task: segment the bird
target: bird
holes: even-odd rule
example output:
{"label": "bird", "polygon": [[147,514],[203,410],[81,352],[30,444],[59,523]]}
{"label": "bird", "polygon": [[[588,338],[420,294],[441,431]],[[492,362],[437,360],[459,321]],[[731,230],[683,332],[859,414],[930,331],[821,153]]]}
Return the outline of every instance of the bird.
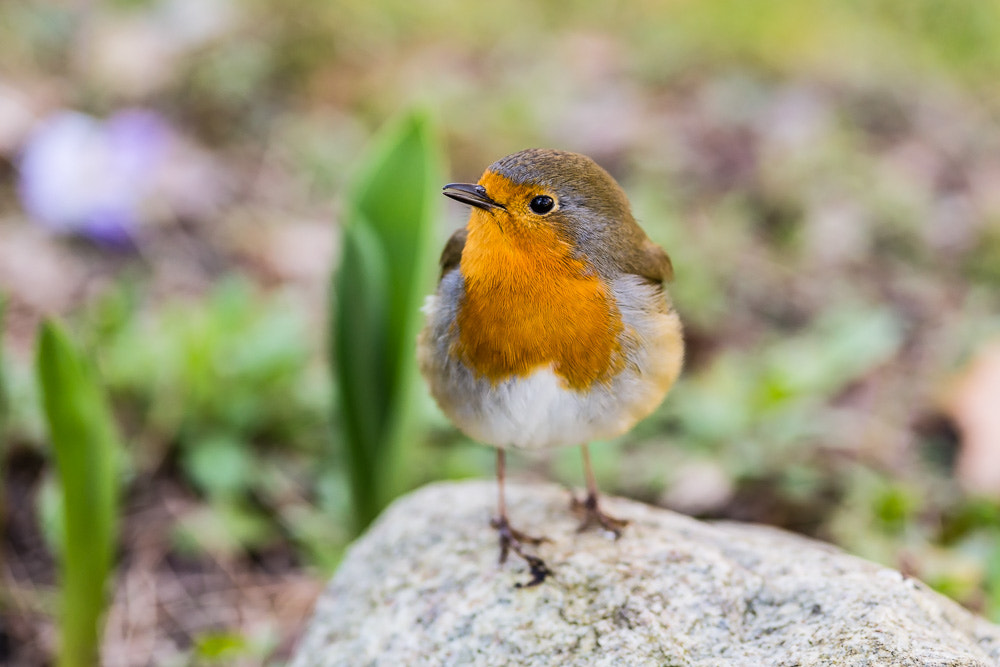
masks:
{"label": "bird", "polygon": [[518,587],[540,585],[553,571],[532,549],[545,540],[512,527],[507,514],[504,491],[506,450],[533,450],[574,445],[581,447],[587,491],[582,501],[574,496],[573,507],[584,515],[580,530],[598,526],[619,537],[628,522],[602,512],[587,443],[620,436],[657,408],[681,372],[684,355],[682,324],[665,287],[674,274],[669,255],[649,238],[634,218],[625,192],[607,171],[586,155],[560,150],[532,148],[500,158],[486,169],[477,183],[451,183],[443,186],[443,195],[471,207],[467,225],[454,233],[443,248],[437,292],[427,297],[423,310],[426,322],[417,339],[418,364],[434,399],[451,422],[472,439],[497,448],[496,467],[498,486],[497,513],[490,523],[498,533],[501,566],[511,551],[526,562],[532,579]]}

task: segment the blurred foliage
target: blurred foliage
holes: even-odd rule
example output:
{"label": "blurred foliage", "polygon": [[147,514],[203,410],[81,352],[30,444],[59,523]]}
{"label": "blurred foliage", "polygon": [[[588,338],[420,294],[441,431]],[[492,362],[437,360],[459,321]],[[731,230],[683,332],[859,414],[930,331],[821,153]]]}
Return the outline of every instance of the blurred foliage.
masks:
{"label": "blurred foliage", "polygon": [[[349,516],[343,492],[321,493],[324,488],[343,486],[333,461],[317,468],[312,462],[323,459],[331,425],[328,417],[331,391],[311,352],[315,343],[300,312],[279,294],[263,301],[245,281],[222,281],[205,302],[181,300],[159,306],[155,311],[142,313],[128,287],[109,293],[87,313],[85,325],[98,356],[106,382],[124,422],[132,427],[134,445],[132,461],[139,473],[148,473],[175,458],[188,481],[208,500],[208,507],[179,520],[176,537],[181,548],[224,553],[263,548],[284,537],[299,543],[311,562],[329,569],[338,558],[346,530],[336,526]],[[330,524],[321,528],[320,516]]]}
{"label": "blurred foliage", "polygon": [[721,458],[724,464],[732,467],[733,474],[740,475],[779,465],[778,461],[807,442],[821,438],[829,425],[818,420],[814,411],[821,402],[828,400],[894,354],[900,343],[899,325],[890,313],[875,307],[847,307],[841,311],[827,311],[810,329],[794,335],[776,337],[753,354],[735,352],[721,355],[696,378],[678,387],[662,411],[686,435],[684,444],[717,452],[729,449],[736,443],[743,443],[741,449]]}
{"label": "blurred foliage", "polygon": [[120,449],[113,420],[100,387],[85,359],[56,324],[45,322],[39,335],[37,365],[50,437],[55,456],[61,500],[57,549],[60,561],[62,604],[60,619],[61,640],[58,664],[68,667],[91,665],[98,661],[102,619],[108,599],[108,586],[117,539],[119,481],[118,464]]}
{"label": "blurred foliage", "polygon": [[194,654],[194,665],[230,665],[237,661],[244,661],[251,660],[257,662],[262,662],[274,651],[274,638],[266,635],[253,637],[248,637],[230,633],[209,633],[199,638],[196,644]]}
{"label": "blurred foliage", "polygon": [[[8,435],[9,403],[8,396],[4,348],[0,344],[0,460],[3,460],[6,450]],[[4,330],[7,301],[4,295],[0,292],[0,331]],[[2,515],[3,499],[3,495],[1,491],[0,494],[0,515]],[[0,480],[0,491],[2,490],[2,480]]]}
{"label": "blurred foliage", "polygon": [[[492,475],[493,452],[458,435],[422,390],[414,396],[417,421],[432,424],[431,439],[391,450],[403,418],[423,269],[467,212],[457,205],[432,211],[444,180],[474,180],[493,159],[533,144],[587,152],[620,179],[645,230],[671,254],[678,276],[670,291],[685,324],[689,354],[684,377],[657,413],[616,444],[592,447],[596,471],[605,488],[704,516],[768,522],[831,540],[855,553],[904,570],[1000,621],[1000,504],[962,491],[953,467],[963,441],[944,406],[949,384],[983,343],[1000,336],[1000,125],[1000,4],[975,0],[761,0],[653,0],[624,4],[513,1],[483,9],[457,3],[182,0],[132,0],[89,4],[8,0],[0,4],[0,172],[17,174],[17,108],[36,121],[64,108],[107,119],[124,107],[149,107],[172,126],[177,153],[199,158],[166,163],[185,196],[147,202],[133,254],[48,236],[40,243],[7,180],[0,179],[0,288],[7,294],[0,379],[6,395],[4,474],[32,484],[11,513],[37,502],[51,532],[59,515],[37,384],[23,350],[42,314],[63,313],[82,348],[93,352],[127,448],[122,463],[127,504],[148,488],[174,484],[189,503],[164,523],[170,558],[267,569],[279,553],[290,570],[334,567],[360,516],[364,524],[393,492],[423,480]],[[435,157],[417,157],[434,138],[420,119],[395,126],[414,167],[388,167],[392,130],[365,160],[358,158],[384,120],[417,104],[434,117],[453,167],[446,179]],[[249,633],[219,624],[183,648],[192,662],[265,655]],[[346,356],[352,377],[329,382],[323,351],[329,329],[349,326],[359,343],[326,356]],[[579,456],[569,450],[511,466],[548,467],[557,480],[579,483]],[[438,244],[428,243],[426,227],[388,231],[400,211],[418,213],[438,226]],[[334,248],[338,315],[329,316],[329,247]],[[397,188],[423,180],[426,190],[407,194]],[[31,257],[32,271],[18,274],[19,257]]]}
{"label": "blurred foliage", "polygon": [[127,287],[107,293],[87,314],[88,344],[97,351],[107,385],[128,418],[130,412],[140,420],[136,425],[147,444],[139,453],[160,452],[175,443],[182,452],[220,434],[250,443],[280,443],[282,448],[315,452],[327,423],[316,411],[330,396],[320,376],[301,378],[310,360],[310,338],[303,315],[279,296],[262,301],[245,282],[235,279],[220,282],[207,301],[172,300],[150,312],[141,312],[135,294]]}
{"label": "blurred foliage", "polygon": [[437,215],[437,189],[443,176],[437,141],[425,116],[411,113],[387,129],[368,156],[346,207],[341,261],[334,282],[332,311],[331,351],[344,429],[344,449],[354,501],[355,527],[359,533],[412,480],[403,480],[406,455],[412,456],[413,446],[403,450],[405,441],[418,442],[421,438],[408,419],[415,368],[413,346],[420,323],[419,305],[427,288],[429,241]]}
{"label": "blurred foliage", "polygon": [[[10,436],[9,421],[11,412],[9,402],[6,360],[4,347],[0,338],[0,472],[7,458],[8,442]],[[0,522],[4,521],[7,515],[6,505],[7,501],[4,476],[0,473]],[[7,302],[5,295],[0,292],[0,332],[4,331]],[[0,553],[0,563],[4,562],[3,557]]]}

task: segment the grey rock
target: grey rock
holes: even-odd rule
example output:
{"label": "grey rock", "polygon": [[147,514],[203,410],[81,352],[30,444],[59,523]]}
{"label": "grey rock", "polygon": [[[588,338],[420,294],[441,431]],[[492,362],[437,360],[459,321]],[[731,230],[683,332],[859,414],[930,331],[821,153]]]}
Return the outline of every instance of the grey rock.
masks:
{"label": "grey rock", "polygon": [[498,568],[496,536],[487,524],[496,502],[493,482],[435,483],[398,500],[350,550],[319,604],[292,664],[301,667],[319,665],[743,665],[752,666],[843,665],[983,666],[1000,664],[1000,629],[898,572],[849,555],[829,545],[764,526],[704,522],[628,500],[607,497],[604,509],[631,522],[619,541],[597,532],[577,533],[566,490],[550,485],[508,485],[510,522],[526,532],[544,533],[550,540],[537,551],[555,572],[542,586],[518,590],[514,584],[528,579],[527,568],[515,557]]}

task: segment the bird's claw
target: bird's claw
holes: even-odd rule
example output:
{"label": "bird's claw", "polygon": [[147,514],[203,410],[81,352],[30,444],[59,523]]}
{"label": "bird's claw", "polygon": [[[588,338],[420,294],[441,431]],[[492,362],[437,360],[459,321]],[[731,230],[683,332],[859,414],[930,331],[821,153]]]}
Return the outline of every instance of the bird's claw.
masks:
{"label": "bird's claw", "polygon": [[576,532],[582,532],[596,525],[613,534],[616,539],[620,538],[624,529],[629,524],[628,520],[620,519],[604,513],[600,508],[596,494],[588,493],[583,500],[573,495],[571,505],[572,510],[579,515],[584,516]]}
{"label": "bird's claw", "polygon": [[504,564],[511,550],[526,562],[530,569],[531,579],[525,583],[517,583],[516,588],[532,587],[542,583],[551,571],[541,558],[525,552],[523,548],[524,544],[537,545],[547,541],[547,538],[530,536],[511,527],[505,516],[491,519],[491,526],[498,531],[500,550],[499,564]]}

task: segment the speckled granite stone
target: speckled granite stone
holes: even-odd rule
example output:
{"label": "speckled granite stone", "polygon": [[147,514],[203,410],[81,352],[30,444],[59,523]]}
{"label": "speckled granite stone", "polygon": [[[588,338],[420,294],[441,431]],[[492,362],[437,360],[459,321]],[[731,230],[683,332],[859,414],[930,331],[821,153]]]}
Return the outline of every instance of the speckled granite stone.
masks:
{"label": "speckled granite stone", "polygon": [[632,522],[618,542],[596,532],[578,534],[565,489],[549,485],[508,485],[511,522],[526,532],[546,534],[551,540],[539,550],[555,574],[539,587],[517,590],[515,584],[528,578],[524,564],[515,558],[498,569],[496,539],[487,522],[494,508],[495,488],[491,481],[431,484],[395,502],[349,552],[321,600],[292,665],[299,667],[322,665],[741,665],[752,666],[832,665],[1000,666],[1000,628],[893,570],[848,555],[831,546],[767,527],[726,523],[710,524],[627,500],[608,498],[606,510]]}

